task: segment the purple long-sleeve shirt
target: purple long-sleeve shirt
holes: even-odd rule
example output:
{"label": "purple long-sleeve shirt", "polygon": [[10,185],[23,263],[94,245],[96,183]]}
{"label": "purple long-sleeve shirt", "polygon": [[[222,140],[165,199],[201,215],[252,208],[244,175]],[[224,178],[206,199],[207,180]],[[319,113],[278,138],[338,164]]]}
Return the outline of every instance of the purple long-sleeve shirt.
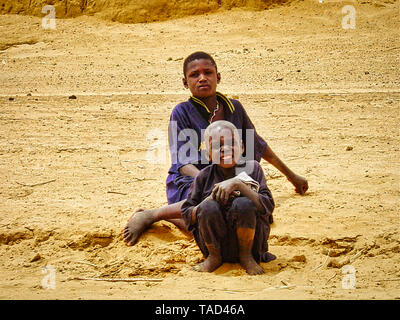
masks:
{"label": "purple long-sleeve shirt", "polygon": [[[166,185],[167,198],[169,204],[175,203],[186,199],[190,188],[194,178],[180,174],[179,170],[183,165],[191,164],[201,170],[210,164],[206,159],[204,155],[203,142],[203,134],[209,123],[210,112],[204,103],[192,96],[188,101],[180,103],[173,109],[170,117],[169,134],[169,146],[172,164],[169,170]],[[224,120],[228,121],[234,124],[239,131],[245,148],[245,159],[260,161],[267,145],[267,144],[257,133],[253,124],[249,118],[244,108],[238,100],[229,99],[221,93],[217,93],[217,99],[222,104],[224,112]]]}

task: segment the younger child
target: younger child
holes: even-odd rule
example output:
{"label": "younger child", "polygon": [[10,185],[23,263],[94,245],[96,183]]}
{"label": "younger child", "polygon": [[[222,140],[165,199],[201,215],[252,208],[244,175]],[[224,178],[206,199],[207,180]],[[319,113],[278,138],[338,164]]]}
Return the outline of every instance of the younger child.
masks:
{"label": "younger child", "polygon": [[[211,123],[204,133],[207,154],[212,164],[201,170],[195,179],[187,199],[183,204],[181,210],[182,216],[188,230],[193,232],[195,240],[206,259],[202,264],[198,265],[198,271],[213,272],[224,262],[239,262],[246,272],[252,275],[262,274],[265,270],[259,265],[260,261],[268,261],[268,239],[274,206],[274,202],[270,191],[266,185],[264,174],[260,164],[256,161],[241,163],[240,158],[243,151],[243,146],[236,127],[230,122],[222,120]],[[250,166],[251,172],[245,172]]]}

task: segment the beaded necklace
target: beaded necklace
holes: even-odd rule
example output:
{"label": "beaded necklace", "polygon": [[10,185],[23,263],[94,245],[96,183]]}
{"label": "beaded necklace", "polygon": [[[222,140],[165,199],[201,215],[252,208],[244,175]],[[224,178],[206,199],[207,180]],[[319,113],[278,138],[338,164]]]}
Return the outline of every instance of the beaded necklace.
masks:
{"label": "beaded necklace", "polygon": [[210,124],[214,118],[216,114],[219,109],[220,106],[218,100],[217,101],[216,108],[214,110],[213,114],[210,119],[209,122]]}

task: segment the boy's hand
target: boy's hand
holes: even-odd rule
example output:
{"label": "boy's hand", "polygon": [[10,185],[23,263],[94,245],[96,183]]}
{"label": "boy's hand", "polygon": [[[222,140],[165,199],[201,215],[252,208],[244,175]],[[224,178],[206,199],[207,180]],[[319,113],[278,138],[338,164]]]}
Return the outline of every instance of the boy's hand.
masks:
{"label": "boy's hand", "polygon": [[295,191],[301,195],[304,195],[308,189],[308,183],[306,179],[298,175],[294,175],[290,180],[290,181],[295,187]]}
{"label": "boy's hand", "polygon": [[226,180],[219,183],[215,184],[214,189],[213,189],[211,194],[211,198],[224,205],[228,202],[231,195],[233,191],[237,190],[239,185],[242,182],[238,179],[236,178],[232,178],[227,180]]}

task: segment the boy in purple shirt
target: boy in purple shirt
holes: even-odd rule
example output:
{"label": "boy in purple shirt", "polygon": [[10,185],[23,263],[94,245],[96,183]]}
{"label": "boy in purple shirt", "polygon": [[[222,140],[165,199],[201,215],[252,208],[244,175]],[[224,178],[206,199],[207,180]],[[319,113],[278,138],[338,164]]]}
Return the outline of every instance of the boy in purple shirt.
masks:
{"label": "boy in purple shirt", "polygon": [[[206,127],[210,124],[209,119],[209,114],[204,104],[194,97],[191,97],[188,101],[178,104],[173,110],[170,118],[169,143],[172,162],[167,179],[167,198],[169,204],[176,203],[186,198],[194,177],[184,173],[181,169],[188,165],[193,165],[196,169],[200,170],[210,163],[206,160],[201,152],[205,150],[201,144],[203,134]],[[233,99],[229,99],[217,91],[216,94],[219,108],[218,112],[213,120],[223,119],[232,123],[236,127],[241,129],[241,139],[246,147],[247,155],[248,159],[260,161],[267,144],[257,133],[245,110],[239,101]],[[189,143],[195,144],[193,149],[199,152],[194,152],[190,155],[178,155],[179,150]],[[179,133],[189,128],[191,129],[186,138],[185,134],[181,135],[181,139],[178,139],[179,135],[174,133]]]}
{"label": "boy in purple shirt", "polygon": [[[206,259],[202,264],[198,265],[198,271],[212,272],[224,262],[240,263],[247,273],[254,275],[264,273],[263,269],[258,263],[266,258],[268,246],[267,241],[269,234],[274,202],[270,191],[266,185],[264,174],[262,169],[258,162],[254,160],[247,161],[251,166],[245,166],[246,163],[240,157],[243,150],[238,131],[234,125],[227,121],[217,121],[210,124],[204,134],[206,146],[206,152],[212,164],[201,170],[194,180],[187,199],[183,204],[181,210],[187,229],[193,232],[195,240]],[[246,172],[246,167],[250,168],[248,175]]]}
{"label": "boy in purple shirt", "polygon": [[233,123],[241,132],[241,138],[243,142],[245,155],[247,159],[259,162],[262,158],[270,163],[285,175],[294,186],[297,193],[304,194],[308,188],[307,180],[291,171],[279,158],[266,143],[256,132],[254,126],[239,101],[227,98],[216,90],[221,78],[214,60],[211,56],[203,52],[195,52],[185,59],[183,69],[184,74],[183,83],[184,87],[190,90],[192,94],[191,98],[187,101],[179,104],[173,109],[170,120],[169,135],[170,150],[172,163],[166,183],[168,205],[153,210],[139,210],[132,215],[124,230],[124,240],[127,245],[134,245],[142,233],[155,222],[163,220],[168,220],[184,230],[185,226],[181,216],[181,208],[188,194],[194,179],[201,170],[209,164],[204,158],[204,151],[202,147],[202,134],[209,124],[218,120],[226,120]]}

